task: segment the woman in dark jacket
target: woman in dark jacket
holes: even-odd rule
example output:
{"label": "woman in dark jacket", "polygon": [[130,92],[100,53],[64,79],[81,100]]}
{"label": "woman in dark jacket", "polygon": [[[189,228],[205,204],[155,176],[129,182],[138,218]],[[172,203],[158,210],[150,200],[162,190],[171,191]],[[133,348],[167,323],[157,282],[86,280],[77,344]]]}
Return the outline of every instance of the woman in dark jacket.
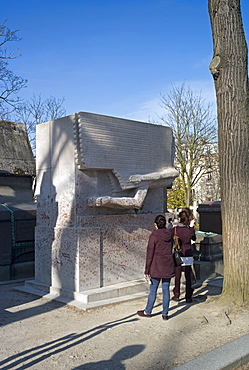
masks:
{"label": "woman in dark jacket", "polygon": [[168,312],[170,297],[169,289],[170,285],[170,279],[175,276],[175,269],[172,252],[173,234],[173,230],[165,228],[166,224],[166,220],[164,216],[158,215],[155,220],[154,226],[157,229],[150,235],[147,248],[146,263],[144,275],[146,278],[150,277],[151,284],[150,285],[150,290],[147,303],[145,310],[137,311],[137,315],[145,317],[151,317],[151,313],[156,299],[157,291],[161,279],[162,281],[163,303],[162,319],[167,320],[168,318]]}
{"label": "woman in dark jacket", "polygon": [[[191,216],[187,209],[179,213],[179,222],[175,229],[176,234],[179,238],[181,249],[180,255],[183,257],[193,257],[193,251],[191,243],[191,240],[196,241],[196,236],[194,227],[195,219],[191,217]],[[186,289],[185,298],[187,303],[191,303],[192,299],[193,289],[191,285],[191,279],[192,269],[191,264],[183,266],[177,266],[176,269],[175,286],[173,289],[174,296],[171,298],[175,301],[179,301],[180,291],[180,282],[182,269],[184,269],[186,282]]]}

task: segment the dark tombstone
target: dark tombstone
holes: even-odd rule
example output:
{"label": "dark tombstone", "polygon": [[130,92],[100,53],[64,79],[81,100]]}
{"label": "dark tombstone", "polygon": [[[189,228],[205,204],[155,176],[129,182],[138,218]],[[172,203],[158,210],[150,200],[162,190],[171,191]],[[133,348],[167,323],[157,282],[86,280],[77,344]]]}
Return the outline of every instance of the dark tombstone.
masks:
{"label": "dark tombstone", "polygon": [[204,237],[204,238],[200,243],[200,252],[199,259],[202,261],[206,261],[221,260],[223,259],[223,255],[222,236],[219,234],[212,234]]}
{"label": "dark tombstone", "polygon": [[221,210],[221,202],[219,201],[216,201],[212,202],[205,202],[199,205],[197,209],[197,211],[199,214],[199,221],[200,227],[198,228],[202,231],[211,232],[219,234],[222,234]]}
{"label": "dark tombstone", "polygon": [[32,277],[34,276],[34,232],[36,220],[36,204],[33,200],[33,191],[32,187],[35,174],[35,162],[24,124],[4,121],[0,121],[0,133],[1,137],[0,150],[0,230],[1,234],[0,243],[0,281],[5,281],[13,279],[18,279]]}
{"label": "dark tombstone", "polygon": [[36,222],[36,203],[26,203],[24,204],[9,204],[8,206],[11,216],[11,225],[12,233],[11,237],[12,241],[12,245],[11,254],[12,256],[10,272],[11,276],[11,279],[16,279],[32,277],[34,276],[34,244],[35,236],[34,234]]}
{"label": "dark tombstone", "polygon": [[198,245],[198,254],[196,254],[196,259],[194,265],[196,275],[197,279],[202,281],[208,279],[223,275],[223,255],[222,234],[221,211],[221,201],[216,201],[214,202],[205,202],[199,205],[197,210],[199,214],[199,227],[201,231],[197,232],[200,238]]}
{"label": "dark tombstone", "polygon": [[1,234],[0,243],[0,281],[3,281],[10,280],[10,276],[11,254],[11,228],[10,213],[4,206],[0,205],[0,236]]}

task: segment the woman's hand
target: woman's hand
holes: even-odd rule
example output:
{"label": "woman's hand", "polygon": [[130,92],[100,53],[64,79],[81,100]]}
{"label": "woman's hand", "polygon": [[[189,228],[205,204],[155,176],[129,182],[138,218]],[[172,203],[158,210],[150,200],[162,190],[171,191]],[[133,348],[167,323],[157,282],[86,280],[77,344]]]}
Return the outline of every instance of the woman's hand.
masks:
{"label": "woman's hand", "polygon": [[146,283],[152,284],[152,282],[149,274],[144,274],[144,279],[148,282]]}

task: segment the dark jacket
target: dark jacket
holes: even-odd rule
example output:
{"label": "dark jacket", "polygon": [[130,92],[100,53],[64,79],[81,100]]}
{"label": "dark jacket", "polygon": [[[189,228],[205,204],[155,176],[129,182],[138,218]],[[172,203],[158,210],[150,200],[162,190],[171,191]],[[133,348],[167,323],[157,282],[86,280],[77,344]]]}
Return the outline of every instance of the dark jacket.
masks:
{"label": "dark jacket", "polygon": [[152,278],[171,278],[175,276],[175,269],[172,252],[173,234],[173,229],[158,229],[153,231],[149,238],[147,249],[146,259],[145,274],[149,274]]}
{"label": "dark jacket", "polygon": [[191,240],[195,241],[196,240],[196,236],[194,227],[188,227],[181,224],[178,224],[175,231],[176,231],[176,235],[178,236],[180,240],[181,250],[182,250],[181,255],[184,256],[193,256],[193,251],[191,243]]}

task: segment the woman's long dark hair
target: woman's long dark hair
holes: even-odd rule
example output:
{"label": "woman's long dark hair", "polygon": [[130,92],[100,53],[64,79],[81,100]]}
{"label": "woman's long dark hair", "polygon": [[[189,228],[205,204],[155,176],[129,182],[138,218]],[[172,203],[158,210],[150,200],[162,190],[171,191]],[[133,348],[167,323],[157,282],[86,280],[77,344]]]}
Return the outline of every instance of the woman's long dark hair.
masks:
{"label": "woman's long dark hair", "polygon": [[189,227],[191,219],[190,220],[190,216],[188,212],[184,210],[180,212],[178,216],[179,218],[179,222],[183,224],[185,226]]}
{"label": "woman's long dark hair", "polygon": [[159,215],[157,216],[156,217],[154,223],[157,225],[158,229],[162,229],[166,227],[166,219],[163,215]]}

